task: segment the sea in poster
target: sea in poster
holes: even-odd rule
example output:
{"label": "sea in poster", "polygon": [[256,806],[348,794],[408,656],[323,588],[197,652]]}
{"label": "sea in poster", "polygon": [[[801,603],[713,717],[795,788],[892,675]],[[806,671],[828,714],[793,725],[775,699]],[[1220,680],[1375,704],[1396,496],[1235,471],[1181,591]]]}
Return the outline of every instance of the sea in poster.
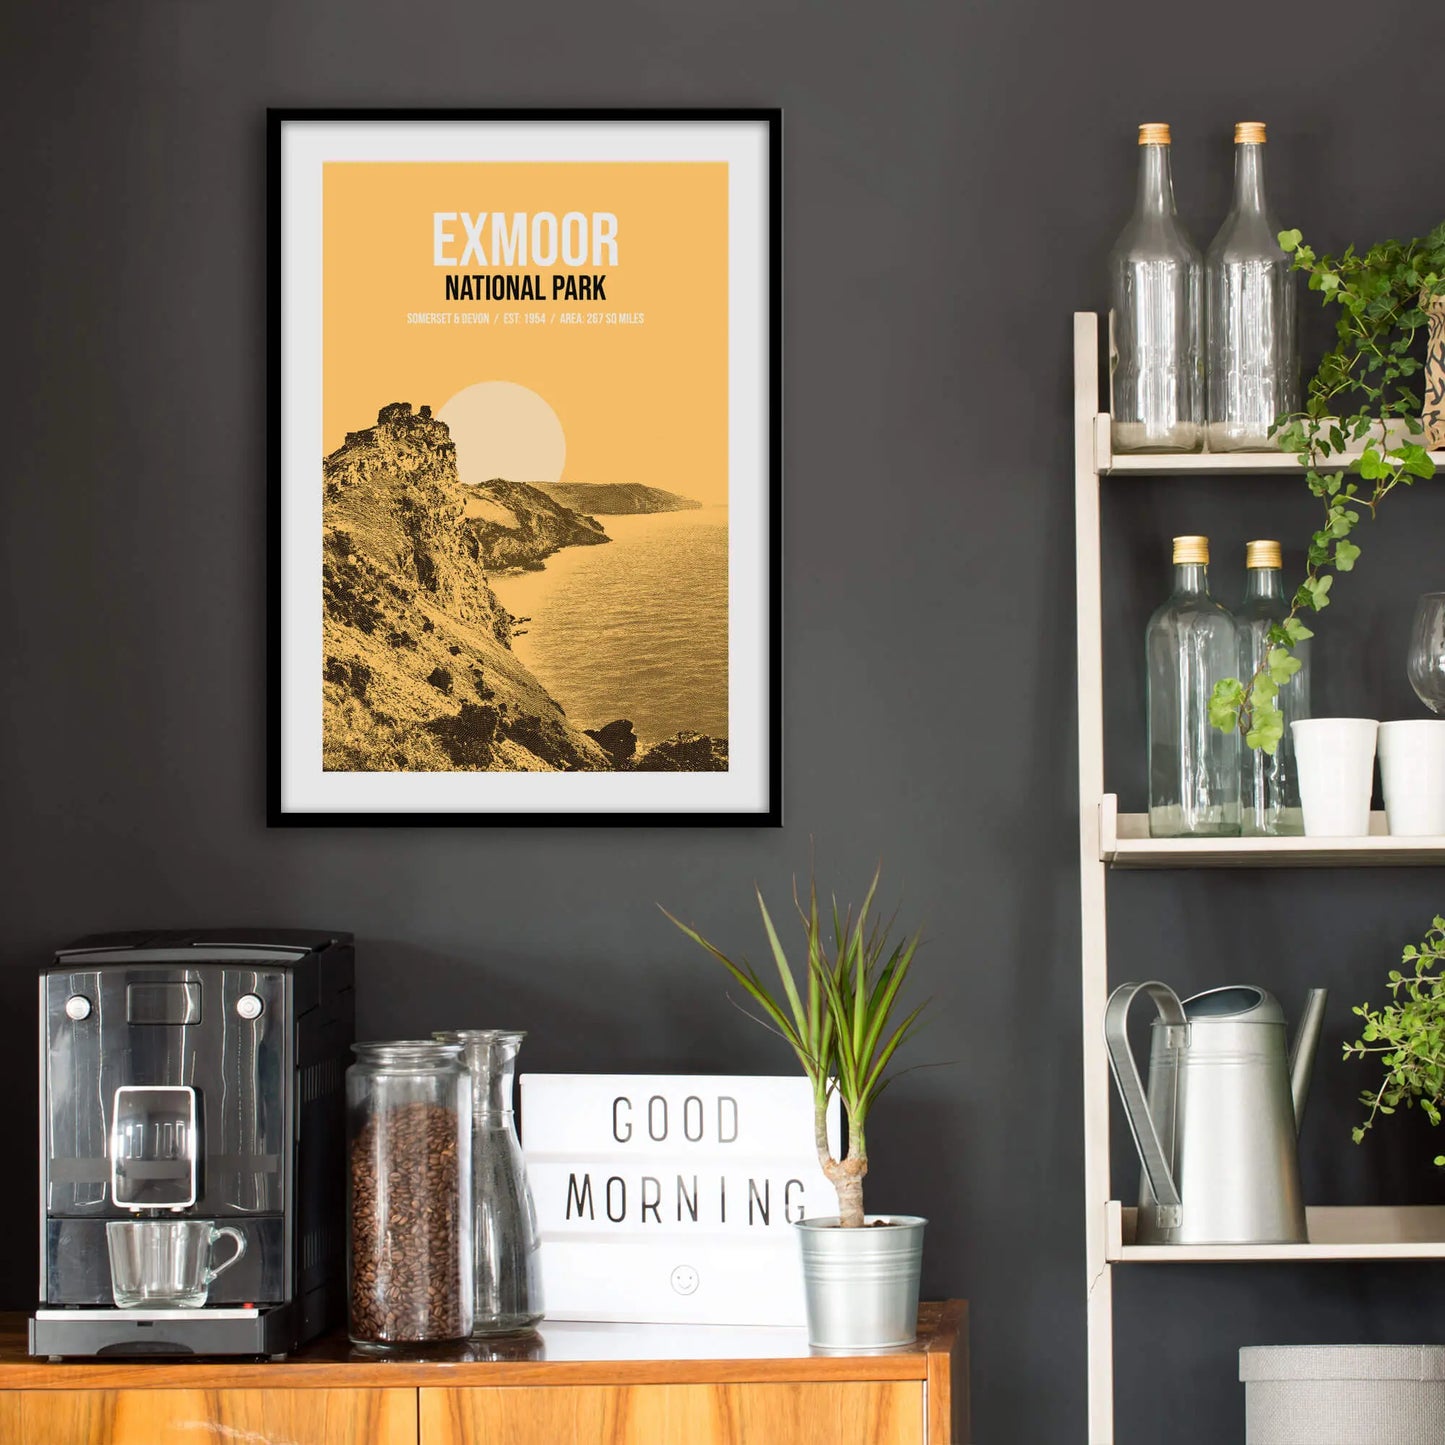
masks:
{"label": "sea in poster", "polygon": [[725,771],[728,766],[728,423],[727,166],[711,162],[329,162],[323,167],[322,762],[326,771]]}

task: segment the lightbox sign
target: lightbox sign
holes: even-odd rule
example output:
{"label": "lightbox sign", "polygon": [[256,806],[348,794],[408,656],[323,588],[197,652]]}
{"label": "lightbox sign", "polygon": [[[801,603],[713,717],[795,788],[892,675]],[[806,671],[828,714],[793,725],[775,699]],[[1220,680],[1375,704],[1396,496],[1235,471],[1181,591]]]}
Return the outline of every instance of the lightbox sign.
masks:
{"label": "lightbox sign", "polygon": [[[521,1080],[522,1136],[541,1237],[546,1312],[552,1319],[801,1326],[805,1322],[798,1245],[792,1225],[804,1217],[837,1213],[836,1198],[813,1149],[812,1091],[805,1077],[527,1074]],[[839,1108],[835,1097],[828,1116],[831,1148],[838,1148]]]}

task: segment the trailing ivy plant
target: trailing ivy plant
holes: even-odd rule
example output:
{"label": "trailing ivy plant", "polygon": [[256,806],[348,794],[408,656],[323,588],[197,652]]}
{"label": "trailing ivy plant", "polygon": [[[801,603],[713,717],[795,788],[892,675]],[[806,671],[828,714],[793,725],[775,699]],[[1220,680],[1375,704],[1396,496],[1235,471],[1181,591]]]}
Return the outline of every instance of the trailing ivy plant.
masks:
{"label": "trailing ivy plant", "polygon": [[[679,929],[721,963],[762,1012],[760,1021],[787,1041],[813,1088],[815,1144],[820,1166],[837,1193],[841,1227],[850,1228],[864,1225],[863,1181],[868,1169],[867,1122],[872,1106],[888,1082],[895,1053],[916,1029],[927,999],[904,1013],[899,997],[921,939],[919,933],[892,944],[892,920],[877,922],[870,915],[880,876],[876,871],[861,908],[841,915],[834,899],[828,922],[821,917],[815,884],[810,886],[806,908],[794,888],[794,903],[803,929],[806,957],[795,966],[790,961],[759,890],[756,899],[781,990],[769,987],[750,962],[730,959],[689,926],[662,910]],[[827,1132],[827,1106],[836,1089],[848,1119],[847,1148],[842,1158],[834,1157]]]}
{"label": "trailing ivy plant", "polygon": [[[1344,1044],[1344,1058],[1378,1056],[1386,1071],[1379,1088],[1361,1093],[1360,1101],[1370,1110],[1366,1121],[1351,1132],[1357,1144],[1379,1116],[1392,1114],[1402,1104],[1408,1107],[1417,1102],[1432,1125],[1440,1125],[1445,1097],[1445,975],[1438,970],[1445,961],[1445,917],[1436,916],[1424,940],[1403,950],[1402,968],[1389,971],[1389,986],[1393,1001],[1376,1010],[1367,1003],[1352,1009],[1365,1022],[1360,1040]],[[1445,1153],[1434,1158],[1436,1166],[1445,1165]]]}
{"label": "trailing ivy plant", "polygon": [[[1305,575],[1284,618],[1269,630],[1267,651],[1261,669],[1249,680],[1227,679],[1216,683],[1210,702],[1210,723],[1226,732],[1238,727],[1249,747],[1273,754],[1283,735],[1284,721],[1277,696],[1301,665],[1292,649],[1313,634],[1302,618],[1329,605],[1336,574],[1351,572],[1362,550],[1352,536],[1366,510],[1373,517],[1382,501],[1396,488],[1433,475],[1435,467],[1426,449],[1408,437],[1420,435],[1422,402],[1415,386],[1430,300],[1445,293],[1445,226],[1443,222],[1426,236],[1406,242],[1386,241],[1359,255],[1351,245],[1341,256],[1316,255],[1296,229],[1280,232],[1279,243],[1327,306],[1337,306],[1336,340],[1309,382],[1303,412],[1279,419],[1273,432],[1281,448],[1300,455],[1309,491],[1320,501],[1324,516],[1307,549]],[[1362,449],[1340,470],[1338,459],[1356,446]]]}

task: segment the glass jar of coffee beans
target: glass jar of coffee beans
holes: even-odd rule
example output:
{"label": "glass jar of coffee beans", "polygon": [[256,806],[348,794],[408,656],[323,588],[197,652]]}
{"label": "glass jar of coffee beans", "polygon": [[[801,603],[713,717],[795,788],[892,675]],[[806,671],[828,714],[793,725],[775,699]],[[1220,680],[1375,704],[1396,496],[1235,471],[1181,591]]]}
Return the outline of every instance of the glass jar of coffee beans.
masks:
{"label": "glass jar of coffee beans", "polygon": [[459,1045],[420,1040],[354,1044],[356,1060],[347,1072],[348,1297],[350,1338],[361,1349],[383,1352],[466,1338],[472,1326],[471,1205],[471,1089]]}

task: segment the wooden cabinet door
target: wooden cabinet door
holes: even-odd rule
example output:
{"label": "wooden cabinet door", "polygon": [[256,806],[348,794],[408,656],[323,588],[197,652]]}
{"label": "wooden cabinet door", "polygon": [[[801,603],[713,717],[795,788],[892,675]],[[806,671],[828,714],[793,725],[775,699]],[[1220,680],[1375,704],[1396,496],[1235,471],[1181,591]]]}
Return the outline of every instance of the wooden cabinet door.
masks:
{"label": "wooden cabinet door", "polygon": [[357,1389],[197,1390],[148,1388],[128,1390],[21,1390],[0,1392],[0,1441],[17,1445],[129,1445],[305,1445],[417,1445],[417,1410],[415,1389]]}
{"label": "wooden cabinet door", "polygon": [[835,1382],[600,1386],[555,1386],[420,1390],[420,1445],[557,1445],[561,1442],[583,1442],[587,1445],[827,1445],[846,1440],[868,1441],[870,1445],[924,1445],[924,1393],[922,1381]]}

